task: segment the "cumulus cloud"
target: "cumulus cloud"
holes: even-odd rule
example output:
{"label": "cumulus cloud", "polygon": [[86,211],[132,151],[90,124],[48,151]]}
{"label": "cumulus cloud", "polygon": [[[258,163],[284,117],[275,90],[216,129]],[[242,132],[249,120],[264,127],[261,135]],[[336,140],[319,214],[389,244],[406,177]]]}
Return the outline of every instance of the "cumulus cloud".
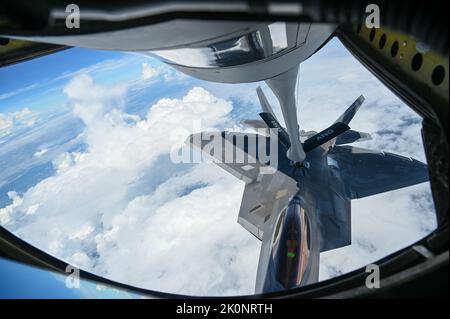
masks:
{"label": "cumulus cloud", "polygon": [[187,132],[191,131],[193,121],[201,115],[204,126],[212,128],[226,121],[232,107],[229,102],[219,99],[200,87],[193,88],[181,99],[162,99],[150,108],[145,118],[133,118],[121,111],[126,88],[98,86],[87,74],[73,78],[64,90],[70,99],[74,112],[85,124],[84,138],[88,149],[86,153],[66,152],[52,161],[57,173],[29,189],[22,197],[12,193],[13,203],[2,209],[2,223],[26,240],[60,258],[101,275],[138,286],[166,291],[199,294],[221,294],[250,293],[253,288],[259,248],[259,243],[236,223],[243,185],[225,172],[210,165],[194,167],[172,176],[148,193],[136,192],[136,184],[142,183],[142,179],[155,178],[146,174],[155,165],[161,165],[160,157],[169,153],[173,143],[181,143],[187,136],[173,135],[180,140],[171,140],[170,130],[181,127]]}
{"label": "cumulus cloud", "polygon": [[141,79],[143,80],[147,80],[152,78],[158,75],[158,73],[157,69],[153,67],[149,64],[147,63],[143,63],[142,66]]}
{"label": "cumulus cloud", "polygon": [[15,211],[16,208],[21,206],[23,200],[16,192],[12,191],[11,191],[7,193],[8,197],[13,201],[8,206],[1,208],[0,209],[0,223],[3,224],[7,224],[12,221],[11,220],[12,215]]}
{"label": "cumulus cloud", "polygon": [[47,153],[48,153],[48,149],[44,148],[45,149],[41,149],[35,152],[34,155],[35,156],[39,158],[43,156]]}
{"label": "cumulus cloud", "polygon": [[3,131],[9,131],[13,126],[13,118],[10,116],[3,114],[0,113],[0,132]]}
{"label": "cumulus cloud", "polygon": [[78,152],[65,152],[56,157],[52,162],[53,166],[58,173],[61,173],[65,171],[84,158],[86,154],[85,154]]}
{"label": "cumulus cloud", "polygon": [[26,107],[18,111],[4,114],[0,113],[0,137],[5,136],[11,133],[15,128],[24,126],[29,127],[33,126],[35,124],[37,115],[32,111]]}

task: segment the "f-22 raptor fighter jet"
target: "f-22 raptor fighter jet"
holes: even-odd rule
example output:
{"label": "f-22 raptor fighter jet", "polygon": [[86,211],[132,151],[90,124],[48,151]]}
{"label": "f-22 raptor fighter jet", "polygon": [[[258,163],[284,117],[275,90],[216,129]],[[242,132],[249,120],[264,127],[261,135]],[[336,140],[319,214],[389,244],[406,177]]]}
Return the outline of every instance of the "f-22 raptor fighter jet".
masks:
{"label": "f-22 raptor fighter jet", "polygon": [[[225,132],[215,135],[210,132],[197,133],[190,136],[187,142],[215,159],[218,165],[246,183],[237,221],[247,230],[262,241],[255,292],[262,293],[278,291],[310,284],[318,281],[320,253],[351,244],[351,200],[369,196],[428,181],[428,170],[426,165],[414,159],[385,152],[354,147],[349,144],[371,138],[369,134],[352,130],[348,126],[365,99],[361,95],[331,126],[319,133],[300,131],[297,118],[296,87],[300,63],[316,52],[328,40],[334,26],[294,24],[260,26],[240,38],[216,43],[212,41],[202,48],[192,50],[200,50],[192,60],[189,67],[176,62],[179,57],[172,52],[152,52],[164,60],[180,71],[205,80],[229,83],[240,83],[264,80],[277,98],[282,112],[286,128],[280,124],[260,86],[256,90],[262,109],[259,120],[248,120],[243,123],[258,130],[258,134],[249,133]],[[252,151],[261,147],[251,142],[261,143],[261,134],[268,153],[275,152],[277,161],[268,161]],[[279,51],[277,44],[280,37],[287,39],[285,45],[292,49]],[[226,145],[234,147],[232,159],[227,158]],[[275,142],[273,135],[261,133],[260,129],[275,132]],[[271,174],[264,173],[267,167],[274,168]],[[197,60],[201,55],[204,59],[204,65]],[[206,59],[204,53],[210,51],[211,55]],[[212,142],[220,147],[210,147]],[[240,49],[247,54],[238,54]]]}
{"label": "f-22 raptor fighter jet", "polygon": [[[316,282],[318,278],[320,252],[336,249],[351,244],[351,200],[365,197],[428,181],[427,166],[417,160],[385,152],[354,147],[347,144],[370,139],[369,134],[351,130],[348,126],[365,99],[362,95],[328,128],[318,133],[313,131],[300,133],[300,140],[293,134],[288,134],[278,121],[262,90],[258,86],[257,91],[263,111],[260,115],[262,120],[243,121],[248,125],[260,130],[264,127],[276,130],[278,159],[275,172],[271,174],[263,174],[262,168],[272,163],[261,163],[259,153],[254,156],[250,140],[259,141],[252,133],[223,132],[218,136],[206,131],[191,135],[187,142],[204,151],[209,143],[218,143],[210,140],[212,136],[221,139],[217,145],[221,145],[223,150],[208,148],[208,154],[216,159],[219,165],[246,183],[240,208],[238,222],[246,229],[262,241],[256,284],[256,293],[263,293],[284,290]],[[234,161],[226,161],[224,148],[227,142],[234,148]],[[292,160],[294,144],[300,154],[305,153],[300,162]],[[267,81],[277,94],[277,87],[272,83],[287,75],[281,75],[280,77]],[[237,161],[239,151],[244,153],[243,161]],[[271,143],[267,141],[266,146],[269,153]],[[289,87],[289,80],[284,84]],[[269,139],[274,137],[263,137]]]}

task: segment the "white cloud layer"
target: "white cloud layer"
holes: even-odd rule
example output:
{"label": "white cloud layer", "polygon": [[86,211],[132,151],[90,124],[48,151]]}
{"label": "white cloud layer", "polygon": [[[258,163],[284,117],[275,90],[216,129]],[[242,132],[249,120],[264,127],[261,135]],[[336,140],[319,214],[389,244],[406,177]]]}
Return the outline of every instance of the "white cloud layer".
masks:
{"label": "white cloud layer", "polygon": [[27,191],[22,197],[12,193],[13,202],[1,211],[2,222],[10,221],[6,226],[26,240],[58,257],[104,276],[139,286],[166,291],[199,294],[225,294],[248,293],[248,288],[253,286],[260,244],[236,223],[243,185],[217,167],[210,165],[194,167],[161,183],[154,191],[139,195],[133,194],[133,188],[157,162],[160,156],[168,154],[173,143],[182,143],[187,136],[176,136],[180,141],[170,140],[173,128],[184,128],[187,132],[192,131],[192,122],[201,115],[203,126],[212,127],[222,124],[233,107],[230,103],[215,97],[200,87],[192,88],[182,99],[162,99],[150,108],[146,117],[142,119],[134,117],[130,123],[128,115],[121,111],[126,89],[120,86],[109,88],[99,86],[86,74],[74,78],[64,89],[71,100],[73,111],[86,125],[84,137],[89,149],[86,153],[63,153],[53,161],[58,174],[42,181]]}
{"label": "white cloud layer", "polygon": [[[192,130],[193,121],[201,117],[203,129],[230,125],[233,107],[225,97],[239,97],[245,101],[256,101],[256,94],[243,85],[238,91],[221,92],[220,98],[201,87],[194,87],[181,99],[162,99],[150,107],[143,118],[124,113],[127,86],[104,87],[94,82],[91,77],[81,74],[73,78],[64,90],[70,101],[74,115],[80,118],[86,126],[82,136],[87,145],[86,153],[70,152],[61,154],[52,161],[57,174],[40,182],[22,195],[10,191],[11,204],[0,209],[0,223],[34,245],[58,257],[102,276],[145,288],[170,292],[203,295],[253,294],[260,243],[236,222],[244,184],[214,165],[203,164],[176,168],[169,161],[168,154],[173,144],[183,142],[186,136],[169,133],[175,129]],[[371,133],[374,139],[360,146],[390,151],[424,160],[418,117],[349,56],[319,53],[302,65],[299,92],[300,107],[299,116],[302,128],[320,130],[332,123],[361,92],[368,99],[351,124],[352,128]],[[428,183],[355,201],[352,205],[352,245],[322,254],[320,278],[325,279],[360,267],[419,239],[435,227]]]}

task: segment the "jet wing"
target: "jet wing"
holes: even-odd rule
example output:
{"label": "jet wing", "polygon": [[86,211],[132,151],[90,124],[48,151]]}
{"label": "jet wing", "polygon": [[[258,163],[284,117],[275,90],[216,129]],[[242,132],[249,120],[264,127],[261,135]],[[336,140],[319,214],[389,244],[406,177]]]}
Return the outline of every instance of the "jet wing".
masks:
{"label": "jet wing", "polygon": [[[237,137],[234,139],[228,137],[224,131],[220,134],[207,132],[204,132],[191,135],[187,140],[186,143],[196,147],[214,159],[216,164],[246,183],[239,213],[238,219],[238,223],[259,239],[262,240],[264,224],[269,221],[272,214],[280,212],[287,204],[291,196],[295,194],[297,190],[296,182],[283,173],[277,170],[263,171],[267,165],[261,163],[257,156],[252,156],[248,149],[249,142],[240,144],[235,141],[246,136],[251,139],[256,134],[246,133],[231,133]],[[227,158],[224,149],[228,142],[234,147],[235,152],[233,158]],[[214,150],[210,147],[216,137],[218,140],[216,146],[221,146],[222,149],[215,148]],[[244,159],[244,161],[238,161],[238,159]],[[284,149],[279,152],[285,153]]]}
{"label": "jet wing", "polygon": [[[234,139],[225,132],[202,132],[200,133],[192,134],[185,142],[201,150],[203,155],[206,155],[213,160],[216,164],[246,183],[251,183],[256,179],[260,172],[262,166],[254,152],[249,152],[247,138],[253,138],[257,136],[256,134],[246,133],[232,133],[235,137]],[[239,138],[244,142],[242,143],[238,143]]]}
{"label": "jet wing", "polygon": [[374,151],[366,149],[349,146],[338,146],[330,156],[337,160],[338,165],[340,166],[341,176],[346,185],[347,191],[350,198],[354,199],[361,198],[409,186],[428,181],[428,170],[427,165],[414,159],[390,153]]}
{"label": "jet wing", "polygon": [[246,185],[244,191],[238,218],[238,223],[259,239],[262,240],[263,234],[264,224],[276,220],[276,218],[270,218],[274,214],[278,214],[288,203],[290,199],[298,190],[295,181],[278,171],[273,174],[266,174],[262,175],[261,179]]}

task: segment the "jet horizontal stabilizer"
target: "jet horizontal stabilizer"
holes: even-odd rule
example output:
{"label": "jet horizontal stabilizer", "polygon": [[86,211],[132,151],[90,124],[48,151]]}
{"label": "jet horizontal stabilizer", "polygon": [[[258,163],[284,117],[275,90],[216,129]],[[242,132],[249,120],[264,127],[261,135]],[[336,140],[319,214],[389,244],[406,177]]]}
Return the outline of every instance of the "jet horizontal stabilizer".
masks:
{"label": "jet horizontal stabilizer", "polygon": [[340,122],[344,123],[348,125],[355,115],[361,106],[365,99],[363,95],[360,95],[344,113],[335,121],[335,123]]}
{"label": "jet horizontal stabilizer", "polygon": [[262,120],[256,119],[246,119],[241,122],[241,124],[248,126],[257,130],[262,129],[266,129],[268,128],[266,123]]}
{"label": "jet horizontal stabilizer", "polygon": [[352,130],[348,130],[340,135],[336,138],[336,145],[351,144],[349,143],[360,142],[370,140],[372,139],[371,135],[368,133],[361,132]]}
{"label": "jet horizontal stabilizer", "polygon": [[263,120],[267,125],[270,128],[277,129],[278,133],[278,137],[281,143],[288,149],[289,149],[291,145],[288,133],[286,131],[277,120],[273,114],[271,113],[265,112],[261,112],[263,113],[259,113],[259,114]]}
{"label": "jet horizontal stabilizer", "polygon": [[318,133],[306,140],[303,144],[303,148],[306,153],[327,142],[335,138],[341,134],[349,130],[351,128],[346,124],[341,122],[337,122],[324,130]]}

